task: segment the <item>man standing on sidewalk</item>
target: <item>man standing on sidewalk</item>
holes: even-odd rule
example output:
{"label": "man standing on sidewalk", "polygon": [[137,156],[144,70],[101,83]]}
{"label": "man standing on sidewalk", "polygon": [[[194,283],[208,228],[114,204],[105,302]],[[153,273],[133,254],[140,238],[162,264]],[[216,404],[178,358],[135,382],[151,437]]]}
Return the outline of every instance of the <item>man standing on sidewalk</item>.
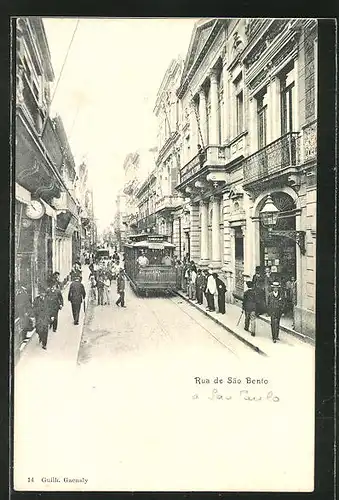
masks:
{"label": "man standing on sidewalk", "polygon": [[207,287],[206,292],[207,300],[208,304],[207,311],[215,311],[215,301],[214,296],[217,292],[216,282],[212,270],[209,270],[209,274],[207,282]]}
{"label": "man standing on sidewalk", "polygon": [[46,350],[47,348],[48,330],[50,323],[51,314],[50,313],[50,305],[46,295],[46,289],[43,287],[39,287],[39,294],[34,300],[33,304],[33,308],[35,320],[36,331],[39,337],[39,341],[42,345],[42,348]]}
{"label": "man standing on sidewalk", "polygon": [[247,285],[248,289],[244,292],[243,303],[243,311],[245,311],[245,323],[244,328],[246,331],[250,331],[252,336],[255,336],[256,330],[256,296],[252,281],[247,281]]}
{"label": "man standing on sidewalk", "polygon": [[215,279],[217,288],[218,300],[218,312],[222,314],[225,314],[226,310],[225,309],[226,300],[225,299],[226,291],[227,291],[225,283],[219,278],[217,273],[214,273],[213,275]]}
{"label": "man standing on sidewalk", "polygon": [[284,302],[280,290],[280,283],[276,282],[272,282],[272,290],[269,295],[268,300],[268,311],[271,317],[271,324],[272,338],[274,343],[276,343],[276,340],[279,340],[279,333],[280,321],[282,313],[284,309]]}
{"label": "man standing on sidewalk", "polygon": [[52,284],[52,285],[49,290],[47,296],[48,302],[49,300],[50,310],[51,322],[50,324],[53,328],[53,332],[56,332],[58,324],[58,318],[59,310],[62,309],[62,308],[64,304],[62,295],[61,290],[57,288],[55,284]]}
{"label": "man standing on sidewalk", "polygon": [[120,269],[119,274],[117,280],[117,291],[119,295],[119,297],[117,301],[116,300],[116,304],[118,307],[120,303],[121,305],[121,307],[126,307],[125,304],[124,299],[125,301],[125,283],[124,270],[122,269]]}
{"label": "man standing on sidewalk", "polygon": [[68,295],[68,299],[71,303],[74,322],[74,326],[79,324],[79,317],[82,300],[86,298],[86,294],[84,286],[81,282],[81,278],[76,275],[70,286]]}

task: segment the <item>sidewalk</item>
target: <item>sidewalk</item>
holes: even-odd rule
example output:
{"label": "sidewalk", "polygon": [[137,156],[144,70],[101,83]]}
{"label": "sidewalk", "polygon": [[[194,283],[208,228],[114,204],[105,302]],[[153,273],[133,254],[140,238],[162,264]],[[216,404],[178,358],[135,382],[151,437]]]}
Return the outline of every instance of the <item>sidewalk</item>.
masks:
{"label": "sidewalk", "polygon": [[218,324],[234,335],[240,341],[244,343],[262,355],[268,356],[275,355],[280,345],[293,347],[298,343],[308,341],[308,338],[285,327],[280,327],[279,340],[276,344],[273,343],[271,334],[270,319],[262,316],[257,319],[256,337],[252,337],[250,333],[244,330],[244,314],[237,326],[241,313],[241,309],[238,305],[226,303],[226,315],[215,312],[206,311],[206,304],[200,305],[189,299],[185,293],[181,291],[175,292],[182,298]]}
{"label": "sidewalk", "polygon": [[[68,300],[69,283],[62,292],[64,301],[64,305],[59,313],[58,322],[58,327],[56,333],[49,329],[47,348],[45,352],[39,343],[37,334],[34,330],[30,339],[22,346],[19,359],[15,367],[22,369],[27,365],[34,363],[35,361],[40,362],[41,358],[56,361],[61,361],[71,366],[76,364],[82,333],[85,316],[82,303],[79,320],[79,325],[74,325],[70,302]],[[83,267],[83,282],[86,292],[85,304],[87,310],[89,282],[88,279],[90,273],[88,267]]]}

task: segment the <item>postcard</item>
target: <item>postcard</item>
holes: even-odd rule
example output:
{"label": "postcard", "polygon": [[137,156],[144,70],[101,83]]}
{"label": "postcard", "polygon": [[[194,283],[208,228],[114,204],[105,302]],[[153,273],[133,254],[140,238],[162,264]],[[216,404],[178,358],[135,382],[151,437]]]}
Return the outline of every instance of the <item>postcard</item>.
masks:
{"label": "postcard", "polygon": [[[195,491],[312,492],[314,487],[316,216],[318,26],[316,19],[204,18],[159,18],[17,17],[14,24],[15,119],[12,123],[15,171],[15,315],[13,323],[14,363],[13,481],[15,491]],[[265,265],[280,273],[272,284],[265,279]]]}

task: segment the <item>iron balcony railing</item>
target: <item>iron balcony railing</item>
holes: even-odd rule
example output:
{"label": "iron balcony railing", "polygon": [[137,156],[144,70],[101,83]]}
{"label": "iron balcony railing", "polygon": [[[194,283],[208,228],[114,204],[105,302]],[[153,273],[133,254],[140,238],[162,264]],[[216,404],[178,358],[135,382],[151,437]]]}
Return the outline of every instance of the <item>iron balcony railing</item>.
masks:
{"label": "iron balcony railing", "polygon": [[155,214],[151,214],[139,220],[138,221],[137,226],[140,231],[146,230],[151,228],[155,226],[156,224],[156,218]]}
{"label": "iron balcony railing", "polygon": [[191,159],[188,163],[183,166],[180,171],[180,183],[184,182],[196,173],[205,166],[205,162],[207,161],[209,165],[220,165],[225,163],[225,147],[216,145],[210,145]]}
{"label": "iron balcony railing", "polygon": [[300,162],[300,155],[299,150],[300,146],[299,141],[299,133],[295,132],[290,132],[281,137],[243,160],[243,172],[244,180],[243,184],[246,185],[258,181],[260,181],[289,167],[298,165]]}

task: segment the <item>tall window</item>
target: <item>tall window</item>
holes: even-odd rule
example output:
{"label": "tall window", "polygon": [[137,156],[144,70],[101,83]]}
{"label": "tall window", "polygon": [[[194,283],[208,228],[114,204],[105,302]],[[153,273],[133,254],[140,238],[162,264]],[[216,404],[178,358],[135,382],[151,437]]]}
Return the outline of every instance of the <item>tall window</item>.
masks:
{"label": "tall window", "polygon": [[236,121],[235,125],[236,131],[236,135],[240,134],[243,130],[244,126],[244,120],[243,116],[244,110],[243,84],[242,79],[242,75],[240,72],[240,75],[235,79],[233,83],[234,83],[236,103]]}
{"label": "tall window", "polygon": [[258,144],[258,149],[265,147],[267,143],[267,87],[256,97],[257,103],[257,122]]}
{"label": "tall window", "polygon": [[241,91],[237,94],[236,98],[237,106],[236,104],[237,114],[237,134],[240,134],[243,130],[243,91]]}
{"label": "tall window", "polygon": [[280,79],[281,99],[281,134],[283,135],[289,132],[292,132],[294,127],[295,95],[295,85],[294,78],[293,61],[282,75]]}

